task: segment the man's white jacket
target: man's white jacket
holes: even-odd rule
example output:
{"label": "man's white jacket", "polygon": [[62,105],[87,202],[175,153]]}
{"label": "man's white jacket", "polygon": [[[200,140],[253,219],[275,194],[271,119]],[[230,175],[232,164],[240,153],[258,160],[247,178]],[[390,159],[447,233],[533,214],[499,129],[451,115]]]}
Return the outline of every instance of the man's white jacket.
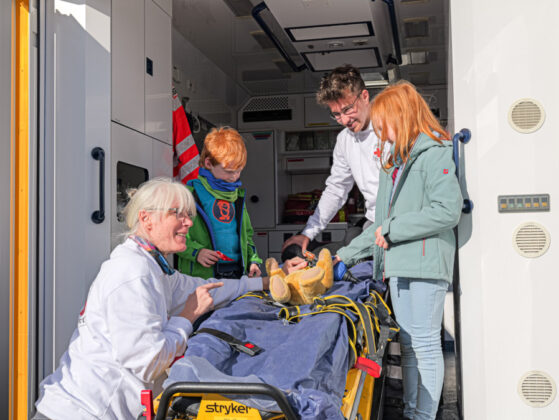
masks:
{"label": "man's white jacket", "polygon": [[[180,313],[188,296],[200,285],[213,281],[187,276],[177,272],[166,276],[152,257],[132,240],[128,239],[115,248],[108,261],[104,262],[90,289],[86,304],[80,314],[77,327],[56,371],[43,380],[40,386],[40,397],[37,403],[37,410],[51,419],[136,419],[141,412],[140,393],[142,389],[153,389],[155,383],[176,358],[184,353],[188,336],[192,333],[192,324],[186,319],[176,315]],[[244,277],[239,280],[222,280],[225,286],[210,290],[216,307],[223,306],[235,298],[249,291],[262,290],[262,279]]]}
{"label": "man's white jacket", "polygon": [[326,187],[321,197],[314,213],[308,220],[305,228],[301,233],[312,240],[324,229],[340,208],[344,205],[355,182],[365,199],[366,218],[370,221],[374,221],[376,198],[379,182],[379,172],[381,168],[381,160],[380,141],[374,132],[370,122],[368,128],[362,131],[355,133],[346,128],[338,134],[333,154],[333,163],[330,175],[326,181]]}

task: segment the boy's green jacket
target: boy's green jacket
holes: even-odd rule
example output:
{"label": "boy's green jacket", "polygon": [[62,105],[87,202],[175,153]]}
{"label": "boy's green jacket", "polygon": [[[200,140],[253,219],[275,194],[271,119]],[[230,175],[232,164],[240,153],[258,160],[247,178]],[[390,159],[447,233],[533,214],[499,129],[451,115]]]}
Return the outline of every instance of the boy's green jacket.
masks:
{"label": "boy's green jacket", "polygon": [[[357,260],[373,255],[374,261],[374,279],[397,277],[452,280],[456,244],[453,230],[460,218],[463,200],[452,157],[452,141],[443,141],[439,143],[424,134],[420,134],[413,146],[409,160],[405,165],[392,200],[391,196],[393,184],[392,177],[394,167],[386,171],[381,167],[375,214],[375,223],[358,236],[347,246],[340,249],[337,254],[347,266],[353,265]],[[375,245],[375,230],[382,225],[382,234],[389,243],[389,248],[385,250]]]}
{"label": "boy's green jacket", "polygon": [[[209,229],[203,218],[198,214],[193,221],[193,225],[189,230],[186,239],[187,248],[184,252],[178,253],[178,270],[182,273],[197,277],[201,277],[206,279],[215,277],[214,267],[203,267],[196,259],[198,253],[200,249],[205,248],[215,250],[214,245],[212,242]],[[238,188],[238,200],[242,200],[242,217],[240,229],[240,246],[244,267],[245,274],[247,274],[252,263],[263,263],[257,253],[253,240],[253,230],[245,203],[245,190]],[[203,212],[201,207],[197,202],[197,213]],[[193,193],[193,186],[187,185],[188,189]]]}

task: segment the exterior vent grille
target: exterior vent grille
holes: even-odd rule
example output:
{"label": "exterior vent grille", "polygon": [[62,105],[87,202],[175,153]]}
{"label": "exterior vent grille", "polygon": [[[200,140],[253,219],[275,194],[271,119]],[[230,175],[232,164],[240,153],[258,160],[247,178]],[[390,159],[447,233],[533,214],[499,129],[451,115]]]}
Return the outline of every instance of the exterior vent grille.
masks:
{"label": "exterior vent grille", "polygon": [[548,231],[540,224],[533,222],[528,222],[519,226],[516,230],[513,236],[513,246],[520,255],[527,258],[534,258],[542,256],[548,249],[550,244],[550,236]]}
{"label": "exterior vent grille", "polygon": [[508,116],[511,127],[517,131],[524,134],[531,133],[539,129],[543,124],[545,117],[545,112],[541,104],[533,99],[526,98],[516,101],[509,110],[509,114]]}
{"label": "exterior vent grille", "polygon": [[530,406],[539,408],[547,406],[554,400],[556,393],[556,387],[552,378],[544,372],[538,371],[532,371],[523,375],[518,385],[518,392],[524,402]]}
{"label": "exterior vent grille", "polygon": [[251,99],[242,111],[246,112],[257,111],[282,110],[287,110],[289,107],[288,100],[288,96],[270,96],[266,97],[256,97]]}

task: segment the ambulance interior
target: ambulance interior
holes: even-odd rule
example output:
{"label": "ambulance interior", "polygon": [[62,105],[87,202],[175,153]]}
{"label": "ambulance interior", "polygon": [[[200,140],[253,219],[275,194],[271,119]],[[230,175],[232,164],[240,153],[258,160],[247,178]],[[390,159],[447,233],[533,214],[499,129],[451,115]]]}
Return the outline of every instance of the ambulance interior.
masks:
{"label": "ambulance interior", "polygon": [[[359,68],[372,97],[391,82],[403,79],[414,82],[441,123],[452,134],[465,127],[472,131],[472,143],[459,145],[459,177],[464,197],[473,199],[474,211],[463,215],[458,230],[459,250],[454,289],[448,293],[442,342],[448,364],[441,404],[448,418],[487,419],[556,419],[555,383],[559,369],[550,349],[558,344],[548,329],[558,314],[551,297],[558,287],[549,282],[553,253],[549,235],[558,222],[551,220],[550,197],[555,190],[552,165],[544,165],[537,174],[533,167],[544,146],[557,153],[557,144],[548,142],[556,124],[549,115],[558,100],[546,83],[559,68],[556,59],[533,75],[532,56],[548,54],[541,42],[544,25],[549,31],[559,6],[547,1],[532,7],[521,1],[496,1],[490,5],[481,0],[461,3],[438,0],[124,0],[68,1],[56,0],[36,5],[38,43],[31,61],[39,70],[36,74],[37,137],[43,146],[36,156],[41,168],[36,187],[39,210],[34,220],[39,228],[33,296],[30,354],[30,403],[36,399],[37,384],[55,368],[75,326],[75,321],[100,264],[121,239],[123,191],[155,176],[170,176],[173,168],[172,103],[170,92],[175,87],[199,149],[210,128],[225,125],[237,128],[247,142],[248,162],[241,176],[260,256],[280,258],[283,241],[301,230],[328,177],[336,135],[342,129],[315,100],[315,93],[322,76],[345,62]],[[362,196],[354,188],[344,207],[313,244],[336,250],[359,233],[364,216]],[[526,305],[522,319],[511,325],[519,299]],[[398,382],[397,364],[386,370]],[[522,174],[511,170],[523,165],[528,167]],[[84,245],[77,250],[76,236]]]}

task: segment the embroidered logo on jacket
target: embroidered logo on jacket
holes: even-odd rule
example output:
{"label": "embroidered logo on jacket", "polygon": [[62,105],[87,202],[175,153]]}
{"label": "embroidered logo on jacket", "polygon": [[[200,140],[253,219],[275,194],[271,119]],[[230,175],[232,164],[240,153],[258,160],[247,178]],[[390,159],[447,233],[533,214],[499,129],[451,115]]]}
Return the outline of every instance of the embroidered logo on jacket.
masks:
{"label": "embroidered logo on jacket", "polygon": [[230,223],[234,219],[235,215],[235,210],[234,206],[230,202],[223,200],[215,200],[213,206],[213,215],[215,219],[223,223]]}
{"label": "embroidered logo on jacket", "polygon": [[447,169],[443,169],[443,174],[448,174],[449,172],[449,170]]}

